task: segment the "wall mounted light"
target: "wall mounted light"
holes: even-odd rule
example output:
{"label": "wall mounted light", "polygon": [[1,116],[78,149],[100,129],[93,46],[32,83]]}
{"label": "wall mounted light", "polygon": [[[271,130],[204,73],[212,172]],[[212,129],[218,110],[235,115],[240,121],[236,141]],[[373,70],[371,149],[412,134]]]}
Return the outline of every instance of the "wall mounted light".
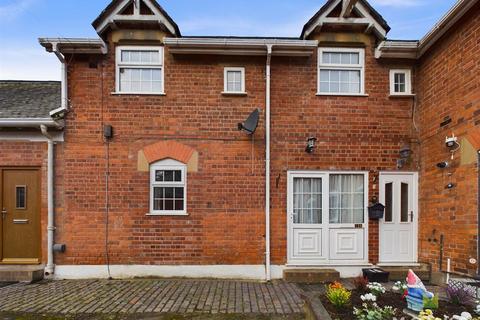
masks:
{"label": "wall mounted light", "polygon": [[406,165],[407,164],[412,152],[410,146],[407,144],[400,149],[399,154],[400,158],[397,161],[397,168],[399,169]]}
{"label": "wall mounted light", "polygon": [[316,148],[315,144],[317,140],[317,138],[313,137],[309,137],[307,141],[307,145],[305,151],[308,153],[313,153],[314,149]]}

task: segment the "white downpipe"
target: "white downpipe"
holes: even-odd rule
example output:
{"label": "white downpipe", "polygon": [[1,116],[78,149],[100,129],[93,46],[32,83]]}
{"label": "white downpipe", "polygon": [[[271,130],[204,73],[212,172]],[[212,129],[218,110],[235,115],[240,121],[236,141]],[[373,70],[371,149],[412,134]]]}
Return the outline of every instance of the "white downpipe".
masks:
{"label": "white downpipe", "polygon": [[270,120],[270,97],[271,75],[271,67],[272,45],[267,43],[266,81],[266,117],[265,121],[266,131],[266,151],[265,174],[265,224],[266,228],[265,233],[265,244],[266,248],[265,257],[265,266],[266,268],[265,273],[266,281],[271,281],[270,237]]}
{"label": "white downpipe", "polygon": [[64,56],[59,50],[58,45],[57,43],[53,43],[52,48],[52,50],[57,57],[61,64],[61,104],[60,108],[54,110],[50,113],[60,110],[67,110],[68,108],[68,81],[67,70],[66,61]]}
{"label": "white downpipe", "polygon": [[48,153],[47,176],[47,199],[48,197],[47,205],[48,209],[47,230],[47,265],[45,269],[45,274],[49,275],[54,273],[54,258],[53,254],[54,236],[55,227],[54,224],[54,196],[53,192],[54,166],[54,145],[52,137],[48,132],[48,128],[44,125],[40,126],[42,134],[48,139]]}
{"label": "white downpipe", "polygon": [[447,271],[446,282],[447,286],[450,280],[451,264],[451,260],[449,257],[447,260]]}

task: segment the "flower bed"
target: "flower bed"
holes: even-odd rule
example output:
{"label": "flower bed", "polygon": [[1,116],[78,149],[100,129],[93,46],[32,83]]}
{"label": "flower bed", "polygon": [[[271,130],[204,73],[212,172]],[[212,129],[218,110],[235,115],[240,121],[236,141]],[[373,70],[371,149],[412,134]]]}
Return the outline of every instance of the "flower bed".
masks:
{"label": "flower bed", "polygon": [[[326,286],[326,293],[320,296],[322,303],[333,319],[353,319],[362,320],[366,319],[377,320],[384,320],[407,318],[403,311],[407,306],[401,285],[397,285],[398,290],[396,292],[384,290],[385,288],[380,284],[360,284],[356,283],[357,289],[349,291],[337,282]],[[446,315],[449,319],[456,315],[459,316],[464,312],[468,312],[473,316],[469,319],[478,320],[479,318],[475,318],[474,307],[462,305],[447,301],[439,301],[438,308],[432,311],[433,317],[426,317],[420,318],[427,320],[439,318],[443,320]],[[455,318],[463,320],[465,318]]]}

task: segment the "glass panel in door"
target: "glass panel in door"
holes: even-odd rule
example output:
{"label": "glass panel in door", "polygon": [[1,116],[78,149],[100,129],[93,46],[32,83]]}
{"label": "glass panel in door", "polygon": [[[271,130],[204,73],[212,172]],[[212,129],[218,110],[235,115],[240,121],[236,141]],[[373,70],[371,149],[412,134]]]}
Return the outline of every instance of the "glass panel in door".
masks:
{"label": "glass panel in door", "polygon": [[350,174],[331,174],[329,182],[330,186],[329,199],[330,210],[329,211],[329,220],[330,224],[362,224],[364,221],[364,213],[365,207],[364,200],[365,196],[364,183],[364,175]]}
{"label": "glass panel in door", "polygon": [[409,222],[409,185],[406,183],[402,182],[401,185],[401,195],[400,193],[401,201],[400,200],[401,208],[401,213],[400,218],[401,216],[401,222]]}
{"label": "glass panel in door", "polygon": [[322,224],[322,178],[294,178],[293,187],[293,220],[294,224]]}

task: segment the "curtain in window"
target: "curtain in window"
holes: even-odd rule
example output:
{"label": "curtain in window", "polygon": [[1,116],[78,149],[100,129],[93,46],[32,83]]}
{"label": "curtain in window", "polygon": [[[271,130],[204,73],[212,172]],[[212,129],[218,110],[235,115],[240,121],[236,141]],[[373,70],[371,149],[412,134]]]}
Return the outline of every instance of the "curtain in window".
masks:
{"label": "curtain in window", "polygon": [[294,202],[293,206],[294,210],[294,223],[301,224],[322,224],[322,178],[294,178]]}
{"label": "curtain in window", "polygon": [[334,224],[345,223],[364,223],[364,175],[332,174],[329,181],[330,187],[329,200],[330,210],[329,214],[330,218],[329,221]]}

